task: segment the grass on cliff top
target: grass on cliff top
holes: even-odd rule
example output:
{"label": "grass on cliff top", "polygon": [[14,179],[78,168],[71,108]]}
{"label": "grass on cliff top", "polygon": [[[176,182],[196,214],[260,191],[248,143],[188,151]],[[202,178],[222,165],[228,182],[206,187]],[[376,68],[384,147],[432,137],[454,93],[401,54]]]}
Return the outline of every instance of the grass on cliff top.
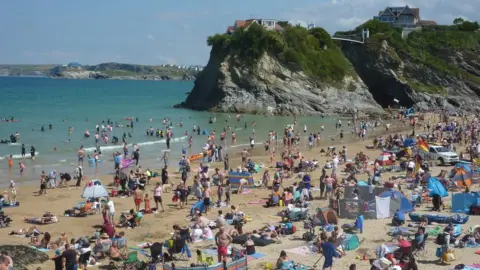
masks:
{"label": "grass on cliff top", "polygon": [[260,58],[266,53],[274,57],[278,60],[285,66],[294,71],[302,71],[307,75],[320,81],[333,82],[338,82],[351,72],[351,69],[348,62],[339,48],[333,41],[328,33],[322,28],[315,28],[308,30],[302,27],[283,24],[284,30],[280,32],[276,31],[270,31],[257,24],[252,24],[246,29],[242,28],[236,29],[234,33],[230,35],[226,34],[218,34],[208,37],[207,44],[213,47],[212,51],[224,56],[229,55],[235,55],[235,60],[246,67],[253,68]]}
{"label": "grass on cliff top", "polygon": [[[365,44],[371,53],[377,53],[381,46],[382,41],[386,40],[390,46],[394,48],[398,56],[402,59],[410,59],[417,63],[422,64],[444,74],[463,77],[480,84],[480,79],[463,70],[449,60],[449,55],[452,55],[455,51],[478,50],[480,47],[480,33],[476,32],[478,24],[467,22],[458,25],[444,26],[428,26],[424,27],[419,31],[414,31],[409,34],[407,38],[403,39],[401,34],[403,29],[397,28],[392,28],[389,24],[374,20],[370,20],[351,31],[339,33],[341,34],[349,34],[356,33],[364,29],[369,29],[370,33],[370,38]],[[440,94],[443,90],[442,87],[433,86],[431,87],[419,87],[419,89],[428,92],[435,92],[436,88]]]}

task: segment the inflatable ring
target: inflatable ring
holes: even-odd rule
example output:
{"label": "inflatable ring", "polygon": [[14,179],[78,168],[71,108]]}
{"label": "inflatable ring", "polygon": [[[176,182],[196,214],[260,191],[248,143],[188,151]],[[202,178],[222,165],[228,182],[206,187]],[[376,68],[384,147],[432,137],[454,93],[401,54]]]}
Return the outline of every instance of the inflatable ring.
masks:
{"label": "inflatable ring", "polygon": [[198,153],[200,154],[193,155],[188,158],[188,159],[190,162],[204,158],[203,157],[203,153]]}

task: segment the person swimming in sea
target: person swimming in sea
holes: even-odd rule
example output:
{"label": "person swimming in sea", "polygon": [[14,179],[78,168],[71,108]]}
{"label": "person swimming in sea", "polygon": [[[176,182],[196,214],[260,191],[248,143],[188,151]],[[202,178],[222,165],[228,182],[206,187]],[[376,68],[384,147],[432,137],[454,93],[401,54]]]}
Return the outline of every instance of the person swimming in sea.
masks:
{"label": "person swimming in sea", "polygon": [[46,131],[45,130],[43,125],[42,124],[41,131],[42,132]]}

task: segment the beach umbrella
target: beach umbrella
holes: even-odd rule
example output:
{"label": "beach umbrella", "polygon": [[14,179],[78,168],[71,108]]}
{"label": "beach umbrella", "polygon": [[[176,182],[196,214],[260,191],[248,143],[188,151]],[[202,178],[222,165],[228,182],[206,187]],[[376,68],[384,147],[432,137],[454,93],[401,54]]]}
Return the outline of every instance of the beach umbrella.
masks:
{"label": "beach umbrella", "polygon": [[95,198],[108,197],[109,195],[108,191],[106,189],[102,184],[99,179],[95,179],[90,181],[85,185],[85,187],[81,197],[84,198]]}
{"label": "beach umbrella", "polygon": [[451,180],[458,186],[456,187],[462,187],[471,186],[472,182],[472,175],[471,171],[469,172],[462,168],[458,169],[455,169],[455,174],[452,178]]}

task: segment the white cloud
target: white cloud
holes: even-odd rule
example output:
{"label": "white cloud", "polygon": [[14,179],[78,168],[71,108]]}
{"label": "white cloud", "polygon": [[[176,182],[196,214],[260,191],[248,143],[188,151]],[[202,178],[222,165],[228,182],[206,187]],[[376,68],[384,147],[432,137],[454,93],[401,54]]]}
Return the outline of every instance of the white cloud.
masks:
{"label": "white cloud", "polygon": [[408,5],[412,7],[420,8],[420,15],[422,19],[434,20],[441,24],[451,24],[454,18],[460,17],[475,20],[480,20],[480,0],[462,0],[458,1],[446,0],[347,0],[330,0],[312,4],[298,5],[295,9],[284,13],[282,17],[293,22],[301,21],[306,22],[314,22],[317,26],[321,26],[331,32],[351,29],[372,18],[381,10],[388,6],[401,6]]}
{"label": "white cloud", "polygon": [[154,40],[154,36],[152,34],[148,34],[147,37],[148,39],[153,40]]}

